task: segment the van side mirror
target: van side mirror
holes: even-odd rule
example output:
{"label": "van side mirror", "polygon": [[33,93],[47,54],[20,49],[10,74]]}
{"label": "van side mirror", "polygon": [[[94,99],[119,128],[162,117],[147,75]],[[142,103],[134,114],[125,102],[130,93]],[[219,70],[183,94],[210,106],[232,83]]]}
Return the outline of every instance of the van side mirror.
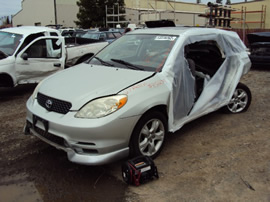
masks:
{"label": "van side mirror", "polygon": [[23,53],[21,57],[22,57],[23,60],[28,60],[28,54],[27,53]]}

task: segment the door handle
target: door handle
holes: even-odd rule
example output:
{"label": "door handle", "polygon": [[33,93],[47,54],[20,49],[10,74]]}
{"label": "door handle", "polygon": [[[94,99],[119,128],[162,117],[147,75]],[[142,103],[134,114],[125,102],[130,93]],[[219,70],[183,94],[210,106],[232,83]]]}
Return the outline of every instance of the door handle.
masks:
{"label": "door handle", "polygon": [[61,67],[61,63],[54,63],[54,66],[57,67]]}

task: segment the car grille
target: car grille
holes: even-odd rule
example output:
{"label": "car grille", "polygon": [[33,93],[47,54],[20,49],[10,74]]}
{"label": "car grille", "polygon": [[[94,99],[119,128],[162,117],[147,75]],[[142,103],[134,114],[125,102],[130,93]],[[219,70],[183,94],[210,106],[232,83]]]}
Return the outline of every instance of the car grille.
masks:
{"label": "car grille", "polygon": [[61,146],[64,146],[65,147],[64,143],[64,139],[60,137],[54,135],[50,133],[48,133],[43,130],[39,128],[35,127],[35,131],[41,136],[48,140]]}
{"label": "car grille", "polygon": [[59,113],[64,114],[68,113],[72,105],[70,102],[64,101],[50,97],[40,93],[38,93],[37,96],[37,100],[40,105],[49,111],[53,111]]}

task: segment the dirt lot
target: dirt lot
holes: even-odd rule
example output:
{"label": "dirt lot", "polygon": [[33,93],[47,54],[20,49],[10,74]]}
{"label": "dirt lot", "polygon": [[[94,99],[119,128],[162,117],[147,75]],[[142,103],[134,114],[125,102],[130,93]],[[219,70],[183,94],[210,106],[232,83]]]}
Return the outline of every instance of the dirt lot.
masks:
{"label": "dirt lot", "polygon": [[138,187],[128,186],[122,181],[121,172],[121,162],[99,167],[92,167],[73,164],[68,161],[64,152],[57,150],[33,137],[23,135],[22,131],[25,119],[25,103],[35,86],[23,86],[13,89],[0,89],[0,201],[142,201],[270,201],[270,125],[269,121],[270,115],[269,99],[270,95],[270,70],[253,70],[241,80],[250,87],[253,95],[252,103],[249,110],[245,113],[234,115],[224,114],[220,112],[215,112],[190,123],[174,134],[170,135],[162,153],[155,161],[159,172],[160,178]]}

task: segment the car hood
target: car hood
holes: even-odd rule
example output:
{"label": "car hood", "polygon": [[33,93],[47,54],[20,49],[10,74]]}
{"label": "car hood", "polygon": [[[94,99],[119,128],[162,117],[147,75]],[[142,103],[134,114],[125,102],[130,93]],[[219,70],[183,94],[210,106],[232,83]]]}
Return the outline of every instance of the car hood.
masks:
{"label": "car hood", "polygon": [[78,110],[85,104],[91,100],[100,97],[116,94],[122,90],[132,85],[153,75],[153,72],[140,71],[110,67],[95,65],[81,64],[68,69],[61,72],[57,73],[50,77],[44,80],[40,86],[39,91],[41,93],[54,98],[70,102],[73,104],[71,110]]}
{"label": "car hood", "polygon": [[14,63],[14,58],[10,56],[6,57],[1,57],[0,55],[0,65],[5,65]]}

